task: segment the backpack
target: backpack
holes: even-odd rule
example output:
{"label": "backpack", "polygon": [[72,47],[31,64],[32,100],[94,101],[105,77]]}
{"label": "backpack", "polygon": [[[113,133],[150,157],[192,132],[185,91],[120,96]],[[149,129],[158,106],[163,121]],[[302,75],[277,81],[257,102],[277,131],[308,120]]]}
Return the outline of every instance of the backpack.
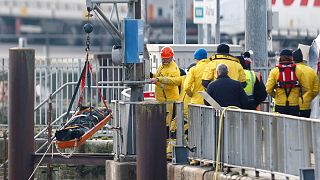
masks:
{"label": "backpack", "polygon": [[300,91],[300,95],[302,99],[302,91],[299,80],[298,79],[296,75],[296,64],[292,63],[284,63],[282,64],[278,64],[277,66],[279,70],[279,76],[277,82],[277,87],[279,88],[283,88],[287,97],[286,106],[289,106],[289,103],[288,98],[290,93],[293,88],[298,87],[299,87]]}

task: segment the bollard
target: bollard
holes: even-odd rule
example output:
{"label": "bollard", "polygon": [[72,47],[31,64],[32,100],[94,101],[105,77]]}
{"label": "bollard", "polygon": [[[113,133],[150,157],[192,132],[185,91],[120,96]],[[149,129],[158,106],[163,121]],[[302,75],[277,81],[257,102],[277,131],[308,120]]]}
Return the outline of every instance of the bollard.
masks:
{"label": "bollard", "polygon": [[166,127],[165,122],[166,112],[166,108],[165,104],[161,104],[154,102],[142,102],[136,104],[136,112],[135,112],[137,123],[137,129],[136,133],[137,141],[137,180],[163,180],[167,179],[166,153]]}
{"label": "bollard", "polygon": [[32,157],[34,150],[34,85],[35,52],[34,49],[18,48],[11,48],[9,51],[9,122],[8,120],[9,128],[9,175],[9,179],[16,180],[27,180],[32,173],[34,165]]}
{"label": "bollard", "polygon": [[259,175],[259,171],[255,170],[255,177],[259,178],[257,177],[261,176]]}

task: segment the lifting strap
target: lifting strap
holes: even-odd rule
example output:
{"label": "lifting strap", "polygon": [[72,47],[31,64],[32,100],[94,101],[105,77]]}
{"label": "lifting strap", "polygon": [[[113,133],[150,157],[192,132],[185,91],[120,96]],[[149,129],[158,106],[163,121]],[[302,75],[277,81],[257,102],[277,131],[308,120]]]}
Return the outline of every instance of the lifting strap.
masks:
{"label": "lifting strap", "polygon": [[[83,76],[85,76],[86,72],[86,70],[87,60],[84,67],[82,70],[81,76],[80,76],[76,87],[72,97],[66,114],[64,117],[64,119],[67,119],[71,110],[73,104],[75,99],[80,86],[80,84],[82,80]],[[80,96],[81,98],[81,95]]]}
{"label": "lifting strap", "polygon": [[[103,96],[99,87],[97,89],[101,100],[106,108],[106,109],[109,113],[111,111],[108,107]],[[98,84],[93,73],[91,64],[89,63],[88,62],[88,66],[94,80],[97,86],[98,86]]]}

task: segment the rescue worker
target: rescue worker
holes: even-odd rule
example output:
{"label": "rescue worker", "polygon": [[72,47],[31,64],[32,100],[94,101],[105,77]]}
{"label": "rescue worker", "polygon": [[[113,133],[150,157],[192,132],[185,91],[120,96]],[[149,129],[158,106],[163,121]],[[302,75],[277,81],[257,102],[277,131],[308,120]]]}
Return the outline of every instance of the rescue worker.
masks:
{"label": "rescue worker", "polygon": [[[184,88],[184,82],[186,77],[186,73],[180,68],[179,67],[180,72],[180,76],[176,77],[163,77],[151,78],[150,81],[152,83],[159,83],[165,85],[169,85],[178,86],[179,88],[179,96],[178,101],[181,101],[185,103],[183,104],[187,104],[190,102],[190,98],[186,98],[186,94]],[[185,111],[184,114],[185,118],[187,118],[187,111]],[[187,109],[186,107],[185,109]]]}
{"label": "rescue worker", "polygon": [[246,84],[246,78],[243,67],[241,66],[240,61],[238,58],[234,57],[229,54],[229,46],[225,44],[220,44],[217,48],[217,54],[210,57],[209,59],[211,60],[207,65],[207,66],[204,71],[202,78],[202,84],[206,89],[210,82],[216,79],[217,79],[217,71],[216,71],[218,64],[224,63],[228,68],[230,70],[228,75],[231,79],[240,81],[245,88]]}
{"label": "rescue worker", "polygon": [[[156,83],[158,82],[165,85],[175,85],[179,87],[179,101],[183,102],[184,104],[184,124],[185,138],[187,141],[187,137],[188,123],[187,121],[188,117],[188,103],[189,103],[191,98],[190,97],[186,95],[184,88],[184,82],[187,75],[186,74],[184,70],[180,68],[180,76],[178,77],[165,77],[151,78],[150,81],[152,83]],[[172,139],[176,139],[176,130],[177,128],[175,116],[175,111],[173,111],[172,120],[170,124],[170,134]]]}
{"label": "rescue worker", "polygon": [[305,77],[309,77],[306,79],[309,86],[310,91],[304,94],[303,98],[299,98],[299,105],[300,111],[299,113],[301,117],[305,117],[309,118],[311,113],[311,109],[310,106],[312,99],[313,99],[318,95],[319,91],[319,84],[317,75],[315,71],[310,67],[306,65],[303,61],[303,56],[302,52],[300,48],[299,48],[293,52],[293,59],[297,66],[297,67],[301,67]]}
{"label": "rescue worker", "polygon": [[191,68],[190,69],[188,73],[187,77],[184,83],[186,94],[191,98],[190,103],[195,104],[204,104],[203,97],[197,92],[201,91],[205,91],[204,87],[201,85],[202,81],[201,79],[205,68],[210,61],[207,57],[207,52],[204,48],[200,48],[195,51],[194,56],[195,61],[196,59],[196,65]]}
{"label": "rescue worker", "polygon": [[252,69],[251,71],[251,65],[252,61],[250,58],[250,53],[248,52],[246,52],[243,54],[244,55],[239,57],[240,61],[242,60],[244,61],[243,65],[244,71],[246,75],[246,82],[247,84],[245,88],[244,89],[248,97],[248,103],[246,108],[244,109],[256,110],[257,106],[266,99],[267,95],[267,93],[265,89],[265,86],[260,75],[259,79],[258,76]]}
{"label": "rescue worker", "polygon": [[[167,147],[167,155],[168,159],[170,159],[172,148],[171,143],[172,145],[171,138],[170,129],[172,121],[174,115],[173,110],[173,103],[179,99],[179,90],[177,85],[171,85],[155,81],[155,97],[156,101],[163,103],[166,103],[166,113],[167,111],[166,120],[166,125],[168,134]],[[166,46],[161,49],[160,53],[162,61],[162,63],[158,68],[156,74],[152,74],[151,78],[172,77],[178,77],[180,76],[180,72],[179,68],[175,62],[173,61],[174,57],[174,52],[172,48],[168,46]]]}
{"label": "rescue worker", "polygon": [[[217,69],[218,76],[216,80],[212,82],[208,85],[207,92],[219,105],[223,107],[232,106],[236,106],[240,108],[242,108],[246,107],[248,102],[248,98],[244,91],[242,84],[238,81],[231,79],[228,75],[228,67],[224,64],[218,64]],[[205,100],[205,105],[210,105],[206,102]]]}
{"label": "rescue worker", "polygon": [[[301,67],[293,65],[293,58],[292,51],[287,49],[283,49],[280,54],[279,64],[274,68],[270,71],[266,85],[266,89],[267,93],[275,99],[275,112],[277,112],[290,115],[299,116],[299,97],[303,97],[304,94],[309,90],[308,87],[306,78],[303,73],[303,69]],[[288,80],[293,81],[299,81],[297,82],[284,82],[280,77],[286,76],[283,70],[280,74],[280,68],[284,66],[294,66],[293,71],[288,73],[293,75],[296,79],[285,78]],[[283,83],[285,85],[293,84],[294,85],[298,85],[301,87],[295,86],[291,88],[286,88],[282,87]]]}

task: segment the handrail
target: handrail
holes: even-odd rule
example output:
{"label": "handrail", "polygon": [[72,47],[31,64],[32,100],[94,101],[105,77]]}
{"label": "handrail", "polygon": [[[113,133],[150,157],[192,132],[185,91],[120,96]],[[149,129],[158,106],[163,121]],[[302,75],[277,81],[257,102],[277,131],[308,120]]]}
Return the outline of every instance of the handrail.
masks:
{"label": "handrail", "polygon": [[[320,121],[320,119],[310,118],[301,117],[289,115],[277,113],[271,112],[266,112],[253,110],[241,109],[228,109],[227,111],[244,112],[257,114],[264,115],[274,116],[279,117],[290,118],[292,119],[305,121],[310,122],[315,122],[319,123]],[[215,109],[209,106],[204,105],[192,104],[192,106],[197,107],[203,107],[210,108],[214,110]],[[225,109],[225,107],[222,108]]]}
{"label": "handrail", "polygon": [[[51,123],[50,126],[54,125],[54,124],[65,116],[67,112],[64,113]],[[46,127],[42,130],[36,135],[34,137],[35,140],[37,138],[48,129],[48,126]],[[72,113],[74,113],[74,111],[69,112]]]}
{"label": "handrail", "polygon": [[[320,120],[316,119],[299,117],[295,116],[251,110],[237,109],[228,109],[224,117],[224,129],[222,132],[224,136],[223,146],[224,150],[222,156],[221,163],[228,167],[238,167],[242,169],[249,169],[261,172],[267,172],[273,175],[281,175],[287,177],[297,177],[299,173],[298,169],[305,167],[310,166],[310,155],[311,147],[307,144],[312,141],[314,154],[316,158],[320,152],[320,143],[316,140],[319,135]],[[189,154],[190,159],[207,160],[214,162],[219,161],[214,155],[218,151],[217,136],[214,132],[217,132],[217,120],[221,115],[219,111],[215,111],[212,107],[203,105],[195,105],[189,105],[189,120],[194,123],[189,124],[189,146],[197,146],[197,151]],[[320,162],[316,161],[316,167]],[[209,143],[214,143],[210,146],[208,146]],[[292,141],[292,139],[297,139],[297,141]],[[311,132],[310,126],[313,128]],[[316,169],[317,174],[319,169]],[[274,155],[277,157],[275,160]]]}
{"label": "handrail", "polygon": [[[63,90],[66,86],[78,84],[75,82],[69,82],[64,84],[55,91],[52,93],[51,97],[53,97],[58,93]],[[91,86],[91,88],[125,88],[125,86]],[[46,103],[49,101],[49,97],[44,100],[38,105],[35,107],[34,111],[36,111]],[[57,118],[50,124],[51,126],[55,124],[56,124],[56,122],[62,119],[66,114],[66,112],[65,112]],[[34,136],[34,139],[38,138],[38,137],[46,131],[47,131],[48,127],[47,125],[46,127],[39,132],[39,133]],[[119,82],[113,81],[109,81],[111,82],[105,81],[108,84],[115,84]],[[42,146],[38,148],[37,152],[44,147],[47,143],[47,140]],[[74,113],[74,111],[69,112],[72,113]],[[84,86],[87,87],[89,86]]]}
{"label": "handrail", "polygon": [[[64,87],[69,85],[76,84],[78,83],[76,82],[69,82],[64,84],[55,91],[53,92],[51,96],[54,97],[56,94],[62,90],[63,90]],[[38,110],[39,108],[49,100],[49,97],[47,98],[40,103],[40,104],[35,107],[34,111]]]}
{"label": "handrail", "polygon": [[[78,83],[76,82],[69,82],[64,84],[55,91],[53,92],[51,96],[53,97],[62,90],[63,90],[64,87],[70,85],[74,85]],[[125,88],[125,86],[91,86],[91,88],[98,88],[98,87],[103,89],[108,88]],[[98,84],[119,84],[120,82],[123,83],[123,81],[104,81],[102,82],[98,82]],[[35,107],[34,111],[36,111],[49,100],[49,97],[47,98],[40,103],[40,104]],[[87,87],[89,86],[84,86]]]}

